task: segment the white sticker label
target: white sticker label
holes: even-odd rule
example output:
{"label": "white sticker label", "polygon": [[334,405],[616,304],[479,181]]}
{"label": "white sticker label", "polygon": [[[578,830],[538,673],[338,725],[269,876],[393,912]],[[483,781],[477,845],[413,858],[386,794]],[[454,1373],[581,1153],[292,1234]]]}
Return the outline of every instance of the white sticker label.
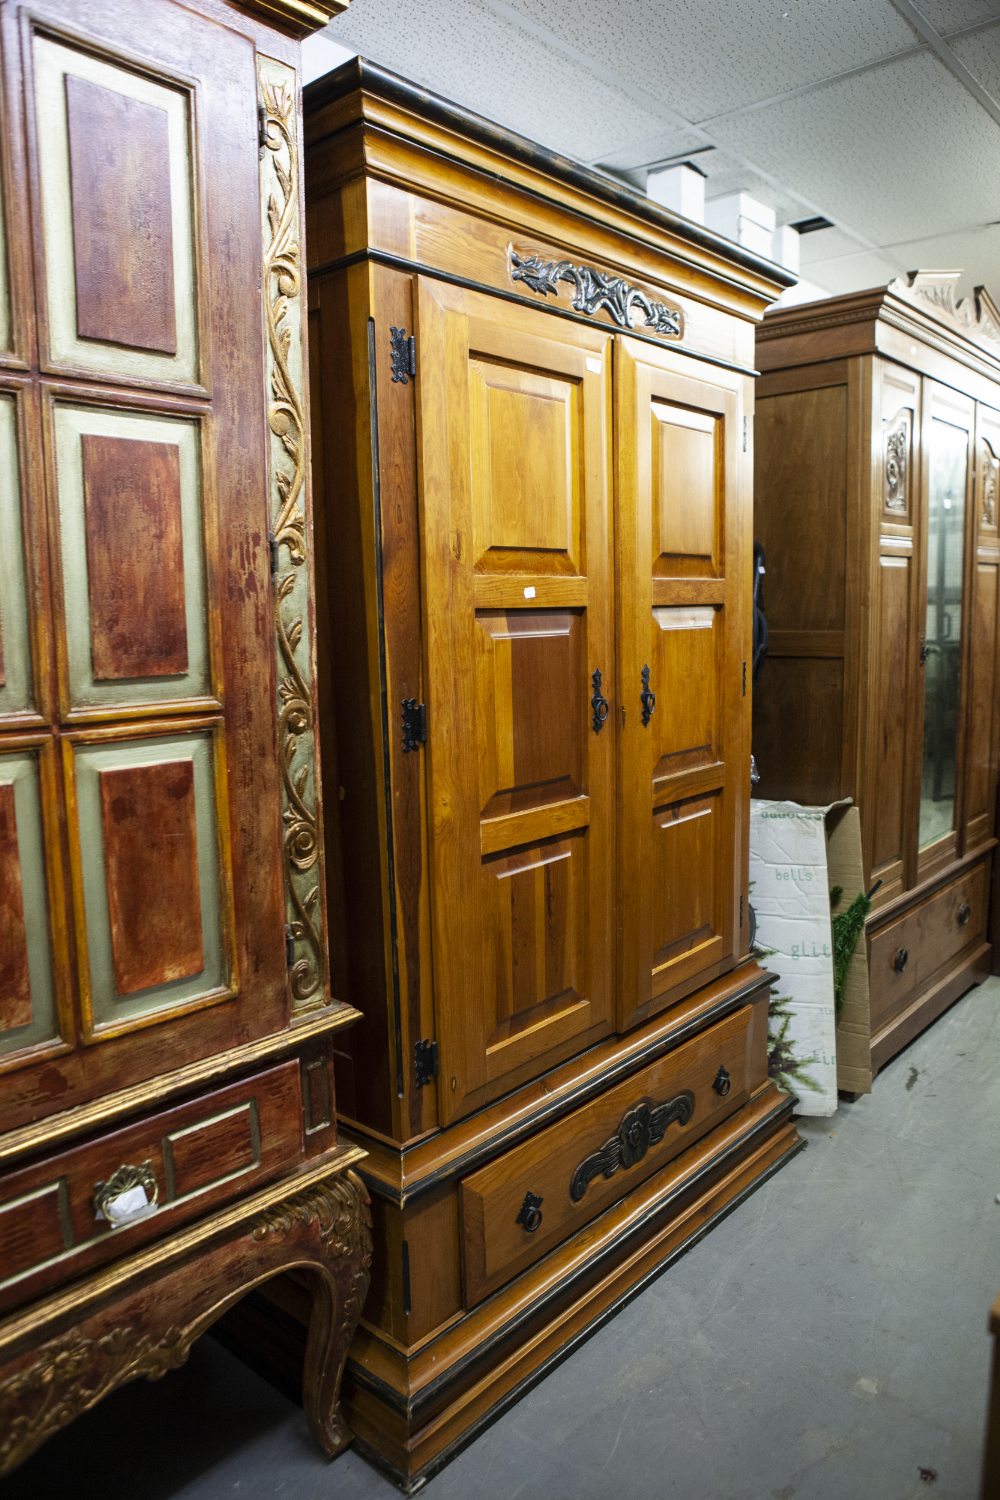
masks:
{"label": "white sticker label", "polygon": [[526,586],[523,591],[524,597],[527,599],[533,599],[536,595],[536,590],[534,586]]}
{"label": "white sticker label", "polygon": [[586,367],[588,371],[595,373],[600,373],[602,369],[602,361],[598,358],[589,356],[586,360]]}
{"label": "white sticker label", "polygon": [[105,1217],[112,1227],[120,1227],[146,1217],[155,1212],[157,1205],[150,1203],[145,1189],[139,1184],[119,1194],[106,1202],[104,1214],[98,1213],[97,1218]]}

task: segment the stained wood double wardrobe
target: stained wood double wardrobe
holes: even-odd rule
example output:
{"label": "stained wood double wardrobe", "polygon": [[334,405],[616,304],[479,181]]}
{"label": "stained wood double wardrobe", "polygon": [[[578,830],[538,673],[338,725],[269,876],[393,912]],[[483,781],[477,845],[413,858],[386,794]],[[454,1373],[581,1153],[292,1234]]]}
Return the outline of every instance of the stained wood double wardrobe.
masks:
{"label": "stained wood double wardrobe", "polygon": [[357,61],[306,91],[307,203],[322,721],[334,989],[364,1013],[338,1044],[337,1093],[344,1137],[364,1146],[375,1221],[374,1287],[348,1365],[344,1392],[357,1440],[406,1483],[425,1473],[797,1148],[789,1101],[766,1078],[768,976],[748,956],[747,852],[750,751],[750,570],[754,324],[783,285],[779,270],[613,184]]}

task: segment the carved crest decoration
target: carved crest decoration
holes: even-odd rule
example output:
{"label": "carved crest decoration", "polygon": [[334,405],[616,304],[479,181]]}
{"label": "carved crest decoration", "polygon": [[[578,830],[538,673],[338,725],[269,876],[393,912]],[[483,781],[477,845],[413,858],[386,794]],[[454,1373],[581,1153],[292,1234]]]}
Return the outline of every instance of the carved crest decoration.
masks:
{"label": "carved crest decoration", "polygon": [[572,308],[590,317],[604,311],[617,326],[627,331],[637,328],[646,328],[663,337],[681,339],[684,329],[684,315],[681,307],[651,299],[645,292],[624,280],[591,267],[578,265],[566,260],[545,261],[538,255],[523,256],[512,248],[509,253],[510,277],[541,296],[558,295],[560,282],[573,285]]}
{"label": "carved crest decoration", "polygon": [[904,514],[907,510],[907,491],[910,436],[910,413],[902,410],[890,423],[886,423],[884,469],[884,506],[887,511]]}
{"label": "carved crest decoration", "polygon": [[982,287],[977,287],[971,296],[959,299],[955,288],[962,274],[958,271],[915,271],[890,283],[889,291],[930,311],[941,320],[952,325],[967,337],[978,342],[985,342],[998,346],[991,351],[995,356],[1000,353],[1000,314],[989,293]]}

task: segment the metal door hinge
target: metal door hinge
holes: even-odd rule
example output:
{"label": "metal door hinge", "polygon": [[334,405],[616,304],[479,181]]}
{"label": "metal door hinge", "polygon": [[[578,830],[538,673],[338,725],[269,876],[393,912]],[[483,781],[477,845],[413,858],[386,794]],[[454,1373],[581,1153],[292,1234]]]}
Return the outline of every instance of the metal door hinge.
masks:
{"label": "metal door hinge", "polygon": [[402,748],[404,752],[416,751],[420,745],[426,744],[427,736],[427,724],[426,705],[411,698],[402,699]]}
{"label": "metal door hinge", "polygon": [[431,1039],[422,1039],[415,1044],[415,1080],[418,1087],[424,1086],[437,1077],[439,1068],[438,1045],[436,1041]]}
{"label": "metal door hinge", "polygon": [[739,926],[742,927],[744,919],[745,901],[744,893],[741,892],[740,896],[739,919]]}
{"label": "metal door hinge", "polygon": [[746,697],[747,687],[747,664],[745,660],[742,663],[742,695]]}
{"label": "metal door hinge", "polygon": [[415,336],[407,336],[405,328],[392,326],[390,330],[390,348],[391,352],[392,382],[406,384],[410,378],[414,378],[417,374]]}
{"label": "metal door hinge", "polygon": [[270,569],[272,580],[276,580],[278,575],[280,564],[280,556],[279,543],[277,537],[272,533],[268,533],[268,544]]}
{"label": "metal door hinge", "polygon": [[259,104],[257,111],[257,132],[259,157],[262,159],[267,145],[267,113],[264,104]]}
{"label": "metal door hinge", "polygon": [[295,961],[295,934],[291,925],[286,924],[284,930],[286,966],[289,971],[294,967]]}

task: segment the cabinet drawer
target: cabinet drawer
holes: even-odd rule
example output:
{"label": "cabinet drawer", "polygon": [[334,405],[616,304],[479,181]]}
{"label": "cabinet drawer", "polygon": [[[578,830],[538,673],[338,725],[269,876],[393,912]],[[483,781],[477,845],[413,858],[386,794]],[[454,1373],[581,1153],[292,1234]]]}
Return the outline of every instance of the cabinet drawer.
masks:
{"label": "cabinet drawer", "polygon": [[922,990],[927,989],[939,975],[944,975],[963,951],[983,941],[986,925],[988,889],[988,865],[982,862],[936,891],[905,914],[873,935],[869,941],[869,960],[872,1026],[875,1031],[897,1014]]}
{"label": "cabinet drawer", "polygon": [[752,1008],[746,1006],[466,1179],[459,1185],[466,1299],[470,1306],[588,1222],[741,1106],[747,1099]]}
{"label": "cabinet drawer", "polygon": [[[187,1222],[296,1165],[304,1152],[299,1064],[294,1058],[246,1079],[55,1154],[0,1179],[0,1308],[7,1308]],[[157,1197],[155,1213],[116,1228],[97,1213],[98,1188],[107,1184],[110,1192],[136,1178]]]}

